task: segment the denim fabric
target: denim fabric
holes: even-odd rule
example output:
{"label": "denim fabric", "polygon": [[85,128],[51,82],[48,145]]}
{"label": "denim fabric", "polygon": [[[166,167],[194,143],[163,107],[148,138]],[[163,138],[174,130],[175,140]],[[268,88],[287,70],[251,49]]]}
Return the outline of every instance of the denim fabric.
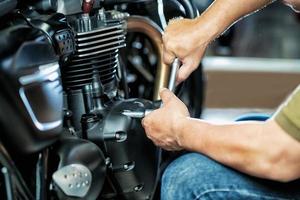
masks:
{"label": "denim fabric", "polygon": [[300,199],[300,180],[295,181],[288,183],[282,183],[256,178],[244,174],[227,167],[207,157],[197,153],[190,153],[180,157],[174,161],[168,166],[163,175],[161,193],[161,200],[240,200],[275,200]]}

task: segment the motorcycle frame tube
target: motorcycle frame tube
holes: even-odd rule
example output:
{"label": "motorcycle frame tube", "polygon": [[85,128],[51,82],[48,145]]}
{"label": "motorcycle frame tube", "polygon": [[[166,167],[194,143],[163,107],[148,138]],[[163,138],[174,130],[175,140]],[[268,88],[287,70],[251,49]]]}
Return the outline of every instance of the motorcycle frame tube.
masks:
{"label": "motorcycle frame tube", "polygon": [[[4,146],[0,140],[0,162],[3,167],[7,168],[8,171],[10,176],[13,183],[13,186],[16,190],[21,197],[22,195],[22,199],[27,200],[33,199],[33,196],[30,190],[24,180],[21,174],[15,165],[14,161],[11,158],[9,154]],[[11,194],[12,197],[16,197],[17,193],[15,194]]]}
{"label": "motorcycle frame tube", "polygon": [[127,31],[129,32],[133,32],[142,33],[149,37],[152,43],[158,54],[158,58],[157,71],[155,79],[154,87],[153,100],[160,100],[159,92],[161,88],[165,88],[169,85],[168,84],[170,73],[170,67],[163,62],[162,51],[163,53],[162,45],[163,41],[162,40],[163,30],[153,21],[148,18],[140,16],[130,16],[127,20]]}

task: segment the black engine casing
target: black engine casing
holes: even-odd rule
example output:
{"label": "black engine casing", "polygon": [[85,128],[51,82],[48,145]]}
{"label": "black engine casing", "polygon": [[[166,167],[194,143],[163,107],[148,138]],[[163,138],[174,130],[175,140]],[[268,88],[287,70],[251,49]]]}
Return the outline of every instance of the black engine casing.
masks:
{"label": "black engine casing", "polygon": [[1,136],[13,145],[17,151],[24,153],[30,153],[38,151],[54,142],[60,135],[62,128],[62,105],[63,107],[62,88],[59,73],[58,57],[56,55],[52,46],[47,41],[36,41],[35,38],[41,37],[41,34],[34,29],[26,25],[23,24],[11,27],[1,31],[0,36],[0,81],[1,87],[0,91],[1,101],[0,124],[3,130]]}

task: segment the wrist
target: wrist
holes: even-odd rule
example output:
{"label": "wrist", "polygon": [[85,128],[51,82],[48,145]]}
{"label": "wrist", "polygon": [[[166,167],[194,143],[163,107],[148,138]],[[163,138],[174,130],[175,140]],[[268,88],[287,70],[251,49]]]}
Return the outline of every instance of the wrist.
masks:
{"label": "wrist", "polygon": [[206,143],[209,137],[209,132],[213,129],[213,125],[208,123],[201,120],[188,117],[185,117],[181,122],[181,123],[178,134],[178,142],[181,147],[182,148],[191,151],[203,152],[205,149]]}
{"label": "wrist", "polygon": [[186,130],[188,126],[189,117],[181,117],[178,121],[177,125],[176,130],[177,141],[180,147],[184,149],[186,148],[186,143],[185,138],[186,140],[185,134],[186,136]]}
{"label": "wrist", "polygon": [[221,35],[226,29],[230,27],[233,22],[230,17],[226,16],[226,14],[224,14],[224,8],[225,10],[227,9],[223,7],[227,5],[222,4],[220,5],[216,3],[212,3],[214,4],[212,5],[198,17],[194,20],[196,20],[196,27],[199,37],[203,37],[199,40],[197,41],[205,40],[209,43],[213,41]]}
{"label": "wrist", "polygon": [[192,41],[196,41],[196,46],[199,48],[205,48],[218,37],[220,33],[219,34],[218,26],[211,23],[210,20],[207,20],[201,16],[195,19],[195,28],[197,30],[193,32],[194,36],[194,40]]}

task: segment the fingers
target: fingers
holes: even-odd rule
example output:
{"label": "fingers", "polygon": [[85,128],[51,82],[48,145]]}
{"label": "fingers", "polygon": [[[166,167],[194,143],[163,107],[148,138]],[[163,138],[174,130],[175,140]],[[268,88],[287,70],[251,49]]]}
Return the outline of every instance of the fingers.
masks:
{"label": "fingers", "polygon": [[[179,146],[173,133],[174,133],[170,127],[170,123],[169,123],[165,120],[167,115],[163,117],[162,117],[166,110],[162,110],[165,108],[161,108],[152,112],[142,119],[142,126],[144,127],[146,135],[150,140],[152,140],[155,145],[170,151],[173,150],[180,150],[181,147]],[[164,99],[171,99],[173,95],[169,90],[165,89],[161,92],[161,93]],[[162,128],[161,124],[165,124],[164,128],[163,126]],[[164,121],[165,123],[161,122]]]}
{"label": "fingers", "polygon": [[165,88],[164,88],[160,90],[160,96],[164,105],[166,104],[174,98],[175,96],[171,91]]}
{"label": "fingers", "polygon": [[163,60],[165,64],[169,65],[174,61],[175,57],[176,57],[174,53],[173,53],[169,50],[166,49],[165,45],[163,45]]}
{"label": "fingers", "polygon": [[188,78],[193,71],[197,69],[203,56],[205,52],[205,48],[200,48],[187,57],[182,60],[182,66],[179,68],[176,79],[176,83],[177,85]]}
{"label": "fingers", "polygon": [[176,79],[176,85],[180,84],[182,82],[187,79],[190,75],[198,66],[198,65],[194,63],[192,59],[186,59],[183,63],[181,67],[179,68]]}
{"label": "fingers", "polygon": [[159,111],[159,109],[154,111],[153,111],[145,116],[142,120],[141,123],[144,128],[148,128],[152,127],[152,118],[153,118],[152,116]]}
{"label": "fingers", "polygon": [[144,128],[147,126],[147,122],[146,119],[147,115],[146,117],[142,119],[141,123]]}
{"label": "fingers", "polygon": [[147,116],[142,120],[142,124],[145,130],[147,138],[151,140],[155,145],[160,147],[168,151],[176,151],[181,150],[176,146],[179,146],[174,144],[174,141],[167,138],[165,138],[161,136],[157,137],[157,133],[159,136],[159,133],[154,130],[151,125],[152,125],[152,121],[151,117]]}
{"label": "fingers", "polygon": [[188,64],[183,64],[178,71],[176,79],[176,85],[178,85],[182,82],[186,80],[194,70],[195,69]]}

